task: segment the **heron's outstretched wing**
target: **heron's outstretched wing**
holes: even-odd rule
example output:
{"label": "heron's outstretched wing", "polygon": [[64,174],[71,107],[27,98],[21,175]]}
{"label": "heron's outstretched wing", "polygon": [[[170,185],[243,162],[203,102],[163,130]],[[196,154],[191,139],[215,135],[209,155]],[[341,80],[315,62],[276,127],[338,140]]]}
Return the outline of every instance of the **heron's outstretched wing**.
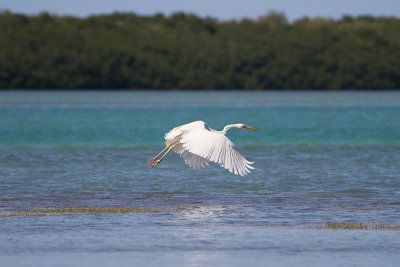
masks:
{"label": "heron's outstretched wing", "polygon": [[185,161],[188,165],[196,169],[197,168],[204,167],[210,161],[220,164],[223,167],[234,173],[242,176],[250,173],[250,169],[254,169],[250,164],[254,163],[248,161],[234,148],[234,144],[223,134],[211,131],[206,127],[197,127],[188,131],[183,132],[179,141],[180,144],[174,149]]}
{"label": "heron's outstretched wing", "polygon": [[209,161],[206,159],[202,157],[192,153],[188,152],[188,150],[183,149],[180,154],[180,155],[184,160],[186,164],[195,169],[198,169],[203,168],[207,165],[209,165]]}

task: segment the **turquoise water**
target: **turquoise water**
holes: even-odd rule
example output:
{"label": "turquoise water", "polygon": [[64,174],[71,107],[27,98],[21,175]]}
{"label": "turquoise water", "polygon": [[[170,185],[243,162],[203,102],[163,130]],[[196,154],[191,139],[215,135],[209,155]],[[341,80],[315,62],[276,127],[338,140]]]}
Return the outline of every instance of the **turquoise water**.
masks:
{"label": "turquoise water", "polygon": [[[247,93],[233,92],[186,93],[174,92],[0,92],[0,214],[16,209],[82,206],[89,207],[144,207],[161,208],[163,212],[155,214],[81,214],[38,217],[20,217],[0,218],[0,260],[8,266],[77,266],[141,265],[190,266],[218,264],[224,266],[262,265],[281,266],[347,266],[396,266],[400,260],[400,232],[378,231],[346,231],[301,229],[309,226],[335,222],[375,224],[400,224],[400,92],[377,93],[371,92],[340,93],[294,92]],[[145,162],[162,149],[164,133],[174,127],[195,120],[204,120],[211,127],[218,130],[231,123],[242,123],[261,129],[257,131],[231,130],[228,135],[247,159],[255,161],[253,173],[246,177],[235,176],[215,164],[199,171],[191,169],[176,155],[171,154],[156,168],[148,169]]]}

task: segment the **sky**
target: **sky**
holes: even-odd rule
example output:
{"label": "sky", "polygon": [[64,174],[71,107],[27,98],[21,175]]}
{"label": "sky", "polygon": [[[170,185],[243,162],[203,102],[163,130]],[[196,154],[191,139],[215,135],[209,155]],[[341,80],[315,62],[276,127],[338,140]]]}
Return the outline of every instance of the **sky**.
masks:
{"label": "sky", "polygon": [[393,16],[400,17],[400,0],[289,0],[168,0],[68,0],[0,0],[0,10],[8,10],[14,13],[35,14],[45,11],[57,15],[70,15],[84,17],[94,14],[108,14],[116,11],[121,12],[133,12],[140,15],[152,15],[156,13],[162,13],[166,15],[181,11],[188,13],[193,13],[202,17],[212,17],[220,20],[224,20],[249,18],[253,19],[266,14],[271,11],[283,12],[290,21],[306,17],[327,17],[337,19],[345,15],[357,16],[362,15],[385,16]]}

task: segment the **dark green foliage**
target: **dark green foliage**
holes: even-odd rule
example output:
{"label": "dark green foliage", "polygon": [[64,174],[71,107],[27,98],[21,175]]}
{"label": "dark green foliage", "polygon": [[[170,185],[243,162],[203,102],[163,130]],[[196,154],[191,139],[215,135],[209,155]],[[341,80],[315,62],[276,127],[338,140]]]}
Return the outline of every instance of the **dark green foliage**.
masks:
{"label": "dark green foliage", "polygon": [[0,14],[0,88],[45,89],[69,88],[104,89],[305,89],[400,89],[400,19],[368,16],[357,17],[345,16],[338,21],[322,18],[302,19],[289,24],[284,15],[274,12],[256,20],[226,21],[220,22],[211,18],[201,18],[192,14],[176,13],[169,17],[159,14],[150,17],[119,13],[103,16],[93,16],[83,19],[68,16],[60,17],[43,13],[36,16],[17,15],[6,11]]}

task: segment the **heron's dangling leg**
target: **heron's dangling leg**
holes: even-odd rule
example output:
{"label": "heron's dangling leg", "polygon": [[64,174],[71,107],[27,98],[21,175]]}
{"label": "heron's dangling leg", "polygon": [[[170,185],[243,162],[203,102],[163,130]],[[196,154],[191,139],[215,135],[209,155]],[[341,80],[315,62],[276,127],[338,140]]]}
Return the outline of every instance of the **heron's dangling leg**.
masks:
{"label": "heron's dangling leg", "polygon": [[152,164],[164,151],[168,149],[171,145],[167,145],[162,151],[153,158],[146,162],[147,165],[148,163],[149,167],[151,163]]}
{"label": "heron's dangling leg", "polygon": [[168,149],[172,146],[173,146],[173,148],[179,144],[179,142],[175,142],[175,143],[168,145],[158,154],[153,158],[146,162],[146,165],[147,163],[149,167],[164,151]]}
{"label": "heron's dangling leg", "polygon": [[170,145],[167,151],[160,159],[156,160],[153,161],[153,162],[149,164],[150,168],[157,166],[168,153],[179,144],[177,143]]}

